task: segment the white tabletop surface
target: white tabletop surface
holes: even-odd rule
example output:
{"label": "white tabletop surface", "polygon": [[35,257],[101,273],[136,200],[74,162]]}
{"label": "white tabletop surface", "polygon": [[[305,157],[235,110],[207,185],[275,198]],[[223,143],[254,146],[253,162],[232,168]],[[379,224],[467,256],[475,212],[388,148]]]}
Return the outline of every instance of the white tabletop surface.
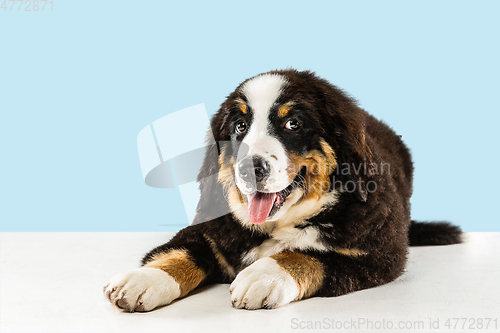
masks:
{"label": "white tabletop surface", "polygon": [[340,332],[344,331],[363,332],[500,332],[500,233],[467,233],[464,244],[448,246],[411,248],[406,273],[393,283],[335,298],[314,298],[293,303],[274,310],[239,310],[231,308],[228,284],[205,287],[170,305],[148,313],[123,313],[111,306],[102,295],[102,288],[114,274],[137,267],[142,256],[155,246],[166,242],[174,233],[0,233],[0,332],[268,332]]}

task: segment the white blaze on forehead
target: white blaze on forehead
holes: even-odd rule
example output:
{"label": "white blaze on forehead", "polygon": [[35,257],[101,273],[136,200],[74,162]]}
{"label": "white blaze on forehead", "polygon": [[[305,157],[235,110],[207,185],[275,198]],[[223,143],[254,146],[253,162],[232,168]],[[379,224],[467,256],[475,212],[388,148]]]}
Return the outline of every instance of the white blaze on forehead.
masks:
{"label": "white blaze on forehead", "polygon": [[[282,143],[275,137],[270,135],[269,130],[269,116],[270,110],[280,95],[287,81],[284,76],[276,74],[264,74],[251,79],[241,87],[241,91],[247,99],[247,103],[251,108],[253,112],[253,118],[248,132],[243,141],[248,150],[244,150],[245,156],[238,156],[238,161],[246,156],[251,156],[258,155],[264,157],[270,165],[271,172],[267,182],[265,190],[269,192],[278,192],[288,186],[288,177],[286,171],[288,158]],[[237,179],[237,184],[241,185],[240,190],[247,194],[243,184]]]}
{"label": "white blaze on forehead", "polygon": [[241,89],[242,93],[247,97],[248,103],[255,113],[261,114],[262,113],[267,115],[270,109],[278,98],[279,97],[284,86],[287,82],[286,78],[277,74],[264,74],[250,79]]}

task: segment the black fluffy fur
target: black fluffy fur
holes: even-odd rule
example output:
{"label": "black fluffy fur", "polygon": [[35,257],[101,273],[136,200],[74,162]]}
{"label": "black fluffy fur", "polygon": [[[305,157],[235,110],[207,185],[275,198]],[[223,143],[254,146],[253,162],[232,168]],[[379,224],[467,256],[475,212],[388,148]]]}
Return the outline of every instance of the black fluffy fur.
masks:
{"label": "black fluffy fur", "polygon": [[460,228],[447,222],[425,222],[427,223],[411,221],[409,232],[409,238],[410,246],[440,245],[447,245],[461,243],[462,241],[462,232]]}

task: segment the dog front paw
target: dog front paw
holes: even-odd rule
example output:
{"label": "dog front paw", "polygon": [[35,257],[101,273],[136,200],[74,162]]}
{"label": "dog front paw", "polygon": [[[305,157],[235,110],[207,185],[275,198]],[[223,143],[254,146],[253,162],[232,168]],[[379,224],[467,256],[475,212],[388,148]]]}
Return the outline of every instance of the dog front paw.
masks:
{"label": "dog front paw", "polygon": [[157,307],[168,304],[180,296],[179,284],[167,273],[160,269],[147,267],[142,267],[125,273],[119,274],[112,278],[109,284],[104,287],[104,294],[111,303],[121,309],[131,312],[143,312],[152,310]]}
{"label": "dog front paw", "polygon": [[233,307],[238,308],[253,309],[266,308],[270,309],[285,305],[294,300],[299,294],[299,289],[293,277],[283,270],[274,259],[269,257],[260,259],[239,273],[233,282],[230,287],[231,294],[231,300]]}

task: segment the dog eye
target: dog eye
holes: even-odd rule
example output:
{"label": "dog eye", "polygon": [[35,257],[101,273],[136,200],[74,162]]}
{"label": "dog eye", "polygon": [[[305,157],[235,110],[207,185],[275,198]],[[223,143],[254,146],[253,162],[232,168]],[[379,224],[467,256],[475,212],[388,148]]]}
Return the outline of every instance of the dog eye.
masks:
{"label": "dog eye", "polygon": [[246,123],[242,121],[241,121],[236,124],[235,129],[238,134],[241,134],[245,132],[247,127]]}
{"label": "dog eye", "polygon": [[294,131],[299,129],[301,125],[300,124],[296,119],[289,119],[285,125],[285,128],[289,130]]}

